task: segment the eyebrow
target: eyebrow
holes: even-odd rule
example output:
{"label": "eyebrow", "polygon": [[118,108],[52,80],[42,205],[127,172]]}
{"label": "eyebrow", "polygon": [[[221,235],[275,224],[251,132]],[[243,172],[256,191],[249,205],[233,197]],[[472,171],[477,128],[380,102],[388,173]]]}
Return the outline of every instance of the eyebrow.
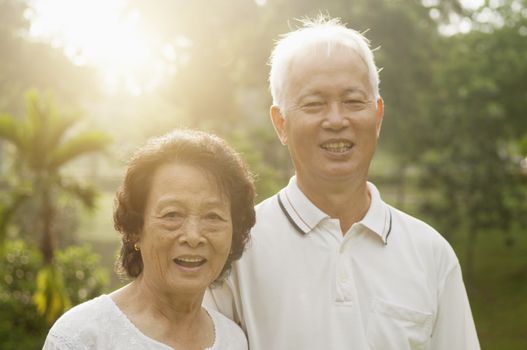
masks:
{"label": "eyebrow", "polygon": [[[164,205],[174,204],[179,205],[184,205],[183,201],[179,198],[172,196],[166,196],[168,197],[163,197],[156,203],[155,207],[158,208]],[[222,200],[208,199],[202,202],[202,204],[206,206],[220,206],[224,203],[223,202]]]}
{"label": "eyebrow", "polygon": [[311,90],[313,91],[309,91],[303,94],[298,97],[297,101],[300,101],[306,98],[311,97],[321,97],[325,95],[324,93],[318,90]]}
{"label": "eyebrow", "polygon": [[354,94],[358,93],[359,94],[366,98],[368,95],[363,89],[354,87],[352,88],[346,89],[342,95],[345,96],[345,95]]}

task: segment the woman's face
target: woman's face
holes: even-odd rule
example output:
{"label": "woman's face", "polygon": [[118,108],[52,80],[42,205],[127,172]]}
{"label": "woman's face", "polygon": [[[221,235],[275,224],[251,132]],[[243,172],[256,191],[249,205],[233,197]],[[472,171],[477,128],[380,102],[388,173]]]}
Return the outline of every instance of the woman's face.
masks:
{"label": "woman's face", "polygon": [[201,293],[218,277],[223,268],[229,254],[232,238],[232,225],[229,198],[220,188],[213,176],[196,167],[182,163],[169,163],[159,167],[154,174],[144,213],[144,225],[138,244],[144,265],[142,278],[148,283],[158,289],[162,288],[168,292]]}

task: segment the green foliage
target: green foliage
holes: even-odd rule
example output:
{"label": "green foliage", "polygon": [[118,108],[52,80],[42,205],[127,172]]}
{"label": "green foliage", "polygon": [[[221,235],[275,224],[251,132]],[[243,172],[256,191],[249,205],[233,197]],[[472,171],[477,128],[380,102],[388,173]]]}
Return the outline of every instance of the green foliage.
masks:
{"label": "green foliage", "polygon": [[[275,135],[274,130],[265,128],[247,130],[246,133],[238,132],[233,132],[227,139],[233,146],[244,158],[252,171],[255,175],[255,181],[257,197],[255,201],[259,202],[271,196],[287,183],[290,175],[287,171],[279,171],[282,169],[286,169],[289,162],[288,154],[285,148],[275,141]],[[280,162],[281,160],[282,164],[276,164]]]}
{"label": "green foliage", "polygon": [[94,254],[89,246],[86,245],[82,246],[71,246],[64,250],[57,251],[56,260],[57,266],[61,267],[65,291],[74,306],[82,302],[93,298],[102,294],[105,286],[109,283],[108,271],[100,268],[100,257]]}
{"label": "green foliage", "polygon": [[[18,193],[23,188],[31,188],[31,197],[19,197],[36,203],[36,212],[31,220],[34,224],[33,232],[41,232],[41,248],[46,264],[51,265],[56,244],[56,235],[52,227],[56,214],[56,201],[61,192],[78,199],[89,208],[93,208],[96,192],[92,187],[80,183],[73,180],[65,180],[60,171],[65,164],[79,157],[89,153],[103,153],[110,142],[109,136],[101,131],[85,131],[74,134],[70,131],[80,119],[78,115],[62,115],[58,110],[49,94],[42,97],[35,91],[31,90],[26,95],[26,117],[22,120],[6,115],[0,116],[0,138],[13,144],[15,148],[15,165],[19,186],[11,189],[12,193]],[[41,273],[42,281],[52,282],[57,276],[50,271]],[[5,237],[5,228],[0,233],[0,238]],[[7,215],[3,215],[4,219],[0,222],[7,222]],[[20,204],[13,200],[9,207],[13,208],[14,203]],[[4,223],[0,228],[8,226]],[[25,219],[30,219],[26,214]]]}
{"label": "green foliage", "polygon": [[0,257],[3,256],[8,224],[12,218],[14,214],[18,208],[29,196],[28,192],[19,189],[11,191],[10,193],[4,193],[0,194]]}
{"label": "green foliage", "polygon": [[47,324],[51,326],[56,319],[66,310],[72,306],[68,296],[65,291],[63,277],[61,271],[51,264],[48,264],[38,270],[36,281],[36,290],[33,296],[33,301],[37,308],[37,312],[45,318]]}
{"label": "green foliage", "polygon": [[[62,251],[57,251],[56,266],[52,269],[41,269],[43,259],[39,251],[20,240],[11,240],[6,243],[6,249],[4,257],[0,261],[0,349],[36,349],[41,347],[48,330],[50,321],[38,311],[37,307],[33,301],[35,297],[39,298],[39,285],[52,296],[53,283],[64,283],[62,298],[72,301],[71,305],[76,305],[101,294],[108,283],[108,272],[98,265],[99,257],[93,253],[89,247],[70,247]],[[57,282],[57,275],[62,276],[62,282]],[[64,301],[57,300],[54,302],[59,304]],[[47,278],[52,279],[48,284]]]}
{"label": "green foliage", "polygon": [[41,256],[35,249],[31,249],[22,241],[6,241],[5,255],[0,260],[0,348],[5,349],[34,349],[41,347],[47,328],[44,318],[39,315],[35,306],[32,301],[32,297],[36,289],[35,279],[42,262]]}
{"label": "green foliage", "polygon": [[[507,213],[513,208],[506,208],[505,194],[520,191],[519,163],[514,164],[505,145],[521,136],[521,132],[527,128],[524,112],[527,108],[527,99],[519,97],[527,95],[527,89],[519,83],[527,78],[527,65],[517,63],[518,57],[524,57],[523,62],[527,61],[527,50],[517,50],[524,37],[506,28],[489,34],[475,32],[449,40],[445,45],[442,62],[437,72],[437,92],[431,101],[436,107],[430,115],[432,125],[441,125],[440,129],[434,127],[427,130],[428,138],[426,165],[427,172],[423,177],[427,187],[432,183],[443,182],[446,200],[457,200],[457,207],[465,208],[474,207],[467,212],[460,211],[456,214],[471,222],[470,226],[479,229],[507,228],[509,222]],[[518,86],[510,90],[509,86]]]}

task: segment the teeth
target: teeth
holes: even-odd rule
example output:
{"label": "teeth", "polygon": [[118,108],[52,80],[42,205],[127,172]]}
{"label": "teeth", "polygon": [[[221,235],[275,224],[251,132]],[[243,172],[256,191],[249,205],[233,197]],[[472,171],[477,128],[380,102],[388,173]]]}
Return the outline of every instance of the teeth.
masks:
{"label": "teeth", "polygon": [[185,262],[194,263],[203,261],[203,258],[198,257],[194,258],[188,257],[184,257],[186,258],[178,258],[178,260]]}
{"label": "teeth", "polygon": [[322,145],[322,148],[329,151],[334,152],[341,153],[346,151],[350,149],[351,148],[351,144],[348,142],[337,142],[333,143],[329,143]]}

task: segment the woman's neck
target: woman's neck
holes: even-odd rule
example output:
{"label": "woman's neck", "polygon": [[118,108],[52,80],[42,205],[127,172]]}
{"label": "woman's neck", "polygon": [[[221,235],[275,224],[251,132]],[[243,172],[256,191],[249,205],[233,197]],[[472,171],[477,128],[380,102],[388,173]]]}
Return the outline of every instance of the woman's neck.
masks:
{"label": "woman's neck", "polygon": [[146,335],[168,345],[191,349],[187,344],[201,344],[203,348],[210,346],[214,343],[214,328],[211,319],[201,306],[204,292],[197,294],[180,294],[172,292],[162,292],[140,275],[136,280],[111,294],[110,297],[137,328]]}

